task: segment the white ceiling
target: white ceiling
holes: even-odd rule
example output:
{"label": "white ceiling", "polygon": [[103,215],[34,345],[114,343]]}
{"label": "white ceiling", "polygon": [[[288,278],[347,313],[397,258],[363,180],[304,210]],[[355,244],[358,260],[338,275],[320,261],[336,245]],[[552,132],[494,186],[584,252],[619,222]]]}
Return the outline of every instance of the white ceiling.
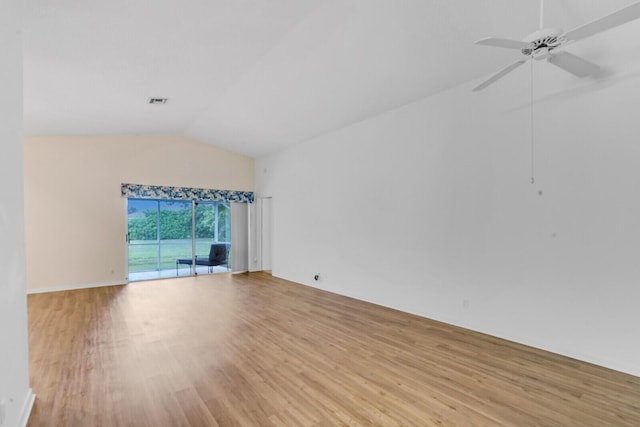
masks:
{"label": "white ceiling", "polygon": [[[24,96],[26,134],[182,134],[255,158],[486,75],[517,58],[517,52],[472,45],[474,40],[491,35],[519,39],[537,29],[539,0],[97,0],[26,0],[26,25],[24,33]],[[545,26],[569,29],[631,4],[630,0],[547,0]],[[147,105],[148,97],[169,97],[167,105]]]}

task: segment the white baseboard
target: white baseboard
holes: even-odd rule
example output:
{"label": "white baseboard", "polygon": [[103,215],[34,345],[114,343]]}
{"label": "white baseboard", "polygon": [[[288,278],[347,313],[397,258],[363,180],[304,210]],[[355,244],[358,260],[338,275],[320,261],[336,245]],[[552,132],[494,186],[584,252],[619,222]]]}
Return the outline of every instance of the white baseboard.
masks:
{"label": "white baseboard", "polygon": [[92,288],[101,287],[122,285],[126,285],[128,283],[125,279],[121,281],[103,282],[64,286],[49,288],[45,288],[27,289],[27,294],[33,294],[53,292],[73,290]]}
{"label": "white baseboard", "polygon": [[26,427],[35,401],[36,396],[33,392],[31,388],[29,388],[27,394],[24,401],[22,409],[20,413],[20,417],[17,426],[20,427]]}

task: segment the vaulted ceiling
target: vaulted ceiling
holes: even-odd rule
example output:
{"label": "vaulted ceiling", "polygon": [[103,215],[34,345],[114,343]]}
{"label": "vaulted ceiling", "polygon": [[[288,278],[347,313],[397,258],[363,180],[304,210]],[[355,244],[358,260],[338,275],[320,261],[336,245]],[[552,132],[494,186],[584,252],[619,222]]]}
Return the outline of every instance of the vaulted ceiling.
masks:
{"label": "vaulted ceiling", "polygon": [[[518,52],[474,46],[474,40],[491,35],[520,39],[537,29],[539,0],[77,0],[26,0],[26,24],[24,32],[24,96],[26,134],[180,134],[254,157],[258,157],[458,85],[484,77],[516,58]],[[630,0],[547,0],[545,10],[545,26],[570,29],[630,4]],[[167,97],[167,105],[148,105],[149,97]]]}

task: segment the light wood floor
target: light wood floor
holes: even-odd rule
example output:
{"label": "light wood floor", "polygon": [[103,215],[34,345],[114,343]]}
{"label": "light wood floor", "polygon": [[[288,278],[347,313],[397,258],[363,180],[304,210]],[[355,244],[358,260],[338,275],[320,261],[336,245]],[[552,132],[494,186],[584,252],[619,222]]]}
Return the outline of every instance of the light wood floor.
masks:
{"label": "light wood floor", "polygon": [[226,274],[136,283],[125,286],[29,295],[29,312],[31,385],[38,397],[28,426],[296,426],[442,426],[640,426],[640,378],[634,377],[407,314],[276,279],[267,274],[234,275]]}

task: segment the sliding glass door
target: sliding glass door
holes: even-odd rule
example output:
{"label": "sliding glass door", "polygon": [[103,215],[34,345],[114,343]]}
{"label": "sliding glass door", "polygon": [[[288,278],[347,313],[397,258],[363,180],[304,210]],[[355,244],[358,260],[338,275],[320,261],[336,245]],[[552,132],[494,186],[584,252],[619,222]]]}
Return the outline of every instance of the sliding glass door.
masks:
{"label": "sliding glass door", "polygon": [[228,256],[230,247],[230,211],[228,202],[201,202],[139,199],[129,198],[127,214],[128,226],[128,260],[130,281],[198,274],[204,274],[228,270],[229,262]]}
{"label": "sliding glass door", "polygon": [[202,274],[228,270],[229,266],[230,230],[230,215],[229,204],[226,202],[196,202],[195,207],[195,242],[198,267],[195,274]]}
{"label": "sliding glass door", "polygon": [[158,212],[158,201],[129,199],[127,212],[128,226],[128,267],[130,275],[149,271],[157,271],[160,267],[159,263]]}
{"label": "sliding glass door", "polygon": [[158,201],[160,217],[159,226],[159,253],[158,257],[159,271],[163,272],[162,277],[168,277],[177,267],[177,260],[182,259],[191,259],[193,254],[192,235],[192,202],[188,201]]}

